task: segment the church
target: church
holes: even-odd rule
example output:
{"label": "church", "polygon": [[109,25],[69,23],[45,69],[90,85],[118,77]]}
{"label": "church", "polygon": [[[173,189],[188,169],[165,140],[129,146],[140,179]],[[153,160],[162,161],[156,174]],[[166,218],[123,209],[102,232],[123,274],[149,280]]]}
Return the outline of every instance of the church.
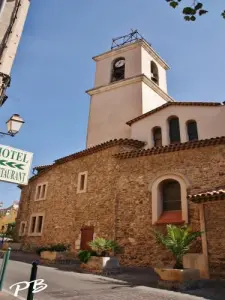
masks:
{"label": "church", "polygon": [[90,105],[86,144],[85,150],[58,159],[49,165],[35,167],[36,174],[31,177],[27,186],[21,186],[21,197],[17,221],[18,234],[24,249],[58,243],[69,243],[75,252],[87,248],[87,242],[98,236],[115,240],[124,248],[119,260],[123,265],[142,266],[153,266],[171,263],[171,256],[156,242],[152,232],[153,228],[164,230],[167,224],[189,224],[192,229],[205,231],[200,242],[191,250],[202,263],[206,277],[224,276],[225,252],[225,236],[224,232],[225,210],[225,103],[213,102],[177,102],[167,93],[167,73],[169,66],[137,31],[133,31],[129,34],[113,40],[111,50],[95,56],[96,68],[94,87],[86,91],[90,96]]}

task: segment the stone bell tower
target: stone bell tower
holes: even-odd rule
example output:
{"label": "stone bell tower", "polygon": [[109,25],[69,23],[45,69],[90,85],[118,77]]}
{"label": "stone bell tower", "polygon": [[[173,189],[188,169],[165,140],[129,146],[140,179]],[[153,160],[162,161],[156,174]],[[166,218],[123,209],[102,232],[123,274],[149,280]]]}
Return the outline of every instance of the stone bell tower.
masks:
{"label": "stone bell tower", "polygon": [[159,106],[169,101],[174,101],[167,93],[167,87],[166,72],[169,68],[165,61],[156,53],[148,42],[135,30],[129,34],[112,40],[111,50],[96,56],[92,58],[96,63],[95,83],[93,88],[86,92],[91,95],[86,147],[88,148],[112,139],[125,138],[130,138],[130,128],[126,122]]}
{"label": "stone bell tower", "polygon": [[30,4],[30,0],[0,0],[0,108],[7,98],[6,94],[6,90],[10,83],[10,75],[12,67],[16,54],[23,30],[24,24],[27,16],[28,10]]}

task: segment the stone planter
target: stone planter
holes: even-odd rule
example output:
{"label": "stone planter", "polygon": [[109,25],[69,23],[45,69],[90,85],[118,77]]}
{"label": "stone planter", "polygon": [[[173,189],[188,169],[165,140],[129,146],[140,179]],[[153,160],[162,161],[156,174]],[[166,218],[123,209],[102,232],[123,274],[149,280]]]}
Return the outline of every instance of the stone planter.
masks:
{"label": "stone planter", "polygon": [[40,255],[41,259],[53,261],[57,260],[61,260],[64,259],[64,252],[48,251],[42,251]]}
{"label": "stone planter", "polygon": [[164,281],[169,281],[183,283],[181,282],[192,280],[199,280],[200,278],[200,271],[196,269],[181,269],[163,268],[154,268],[155,272],[159,275],[161,280]]}
{"label": "stone planter", "polygon": [[10,241],[9,246],[12,250],[17,250],[17,251],[21,250],[21,245],[22,247],[21,243],[15,242],[11,242]]}
{"label": "stone planter", "polygon": [[119,273],[120,271],[120,265],[118,260],[117,257],[98,257],[92,256],[86,264],[84,263],[81,264],[81,268],[86,271],[96,273]]}

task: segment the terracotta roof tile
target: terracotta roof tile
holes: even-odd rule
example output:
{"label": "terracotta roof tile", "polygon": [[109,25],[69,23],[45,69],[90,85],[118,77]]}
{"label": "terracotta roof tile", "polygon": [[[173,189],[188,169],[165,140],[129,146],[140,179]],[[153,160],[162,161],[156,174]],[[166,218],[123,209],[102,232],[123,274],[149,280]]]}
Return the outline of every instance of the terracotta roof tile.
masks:
{"label": "terracotta roof tile", "polygon": [[130,126],[134,123],[157,112],[169,106],[221,106],[222,104],[218,102],[167,102],[161,106],[154,109],[131,120],[125,123]]}
{"label": "terracotta roof tile", "polygon": [[48,168],[52,165],[40,165],[42,166],[37,166],[32,169],[34,170],[41,171],[46,168]]}
{"label": "terracotta roof tile", "polygon": [[197,148],[215,145],[224,144],[225,144],[225,136],[221,137],[219,137],[208,139],[193,141],[177,144],[173,144],[166,146],[150,148],[151,149],[145,149],[137,150],[126,152],[121,152],[114,155],[114,157],[121,159],[132,158],[142,156],[156,155],[159,154],[172,152],[184,150]]}
{"label": "terracotta roof tile", "polygon": [[127,139],[114,139],[95,146],[73,154],[56,160],[55,163],[60,163],[68,161],[72,159],[78,158],[84,156],[109,148],[113,146],[120,145],[128,145],[133,146],[137,148],[140,148],[144,146],[145,144],[145,142],[137,140]]}
{"label": "terracotta roof tile", "polygon": [[[56,165],[75,159],[77,159],[84,156],[95,153],[102,150],[118,145],[129,145],[134,147],[139,148],[143,147],[146,143],[142,141],[130,139],[114,139],[95,146],[93,147],[88,148],[84,150],[56,160],[55,159],[55,163],[51,165],[41,166],[34,168],[34,169],[42,171],[41,174],[48,171]],[[29,179],[29,182],[33,180],[38,177],[40,173],[38,173]],[[19,188],[22,188],[21,184],[20,186],[19,184]]]}
{"label": "terracotta roof tile", "polygon": [[210,201],[221,200],[225,200],[225,187],[221,188],[219,188],[214,190],[202,192],[197,194],[190,195],[189,194],[188,199],[192,201],[192,202],[199,203]]}

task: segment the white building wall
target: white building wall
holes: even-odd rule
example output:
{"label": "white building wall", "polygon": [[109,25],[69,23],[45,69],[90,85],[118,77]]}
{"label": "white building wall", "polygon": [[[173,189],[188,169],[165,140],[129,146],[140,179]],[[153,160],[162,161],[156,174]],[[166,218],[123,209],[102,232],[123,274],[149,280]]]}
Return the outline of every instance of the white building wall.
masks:
{"label": "white building wall", "polygon": [[115,59],[119,58],[120,57],[124,57],[125,59],[125,78],[128,78],[136,76],[141,74],[141,46],[128,50],[127,51],[125,47],[123,52],[119,54],[118,53],[117,51],[111,53],[115,55],[113,55],[104,59],[97,61],[96,65],[95,82],[95,87],[97,87],[107,85],[111,83],[111,77],[112,65]]}
{"label": "white building wall", "polygon": [[143,114],[160,106],[166,103],[167,102],[147,85],[144,83],[142,83],[142,114]]}
{"label": "white building wall", "polygon": [[161,127],[162,131],[162,141],[164,146],[169,144],[169,129],[168,125],[167,120],[170,116],[179,116],[181,142],[187,142],[188,138],[186,124],[187,120],[195,120],[197,123],[198,131],[198,135],[199,139],[204,139],[221,136],[225,136],[225,106],[219,106],[215,107],[211,106],[178,106],[172,105],[161,110],[143,119],[138,121],[131,125],[131,138],[136,139],[147,142],[146,148],[150,148],[154,146],[153,141],[152,133],[152,129],[156,126]]}
{"label": "white building wall", "polygon": [[[21,0],[21,4],[19,7],[17,17],[13,25],[12,30],[10,34],[8,39],[7,44],[0,59],[1,64],[0,65],[0,72],[5,74],[10,75],[12,67],[16,54],[17,50],[22,34],[24,25],[27,15],[30,3],[30,0]],[[10,24],[10,20],[16,3],[18,1],[15,0],[11,1],[7,1],[1,15],[0,20],[0,38],[2,42],[2,40]]]}
{"label": "white building wall", "polygon": [[150,54],[143,48],[141,50],[141,54],[142,70],[141,72],[151,79],[151,61],[154,61],[158,68],[159,80],[159,86],[166,94],[167,92],[167,82],[166,71],[158,62],[154,60]]}
{"label": "white building wall", "polygon": [[141,102],[142,88],[142,83],[138,82],[133,84],[127,85],[110,91],[102,92],[91,97],[89,117],[87,139],[87,147],[90,147],[112,139],[119,138],[130,138],[130,127],[126,125],[127,120],[131,119],[141,114],[142,110]]}

